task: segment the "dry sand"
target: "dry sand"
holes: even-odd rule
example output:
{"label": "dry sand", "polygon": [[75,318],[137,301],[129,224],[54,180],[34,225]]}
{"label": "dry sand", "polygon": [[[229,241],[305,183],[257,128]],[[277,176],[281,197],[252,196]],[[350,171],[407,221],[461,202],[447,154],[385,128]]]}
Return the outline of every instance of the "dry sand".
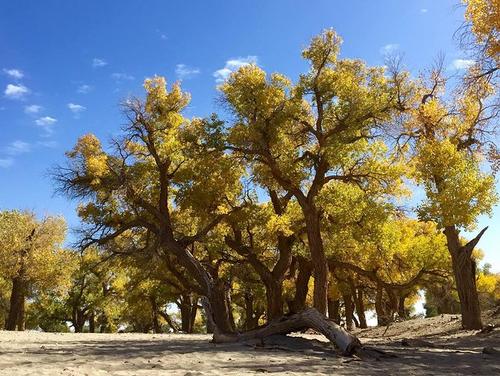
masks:
{"label": "dry sand", "polygon": [[[500,348],[500,328],[480,337],[475,332],[459,331],[459,320],[449,314],[439,318],[413,320],[394,324],[388,328],[375,328],[357,332],[364,344],[369,344],[397,356],[390,359],[364,361],[337,356],[328,350],[308,349],[292,351],[281,348],[265,349],[236,344],[211,344],[209,335],[163,334],[137,334],[133,333],[115,334],[65,334],[30,332],[0,332],[0,375],[156,375],[238,375],[270,373],[292,375],[324,374],[333,375],[457,375],[500,375],[500,356],[483,354],[482,349],[486,346]],[[421,338],[432,343],[431,347],[403,347],[400,342],[404,338]],[[324,340],[321,336],[307,335],[306,337]]]}

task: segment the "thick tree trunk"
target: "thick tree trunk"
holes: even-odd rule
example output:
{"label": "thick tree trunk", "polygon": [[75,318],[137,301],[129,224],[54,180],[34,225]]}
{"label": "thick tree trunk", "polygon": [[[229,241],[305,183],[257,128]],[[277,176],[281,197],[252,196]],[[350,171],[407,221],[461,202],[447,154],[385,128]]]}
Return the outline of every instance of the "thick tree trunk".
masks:
{"label": "thick tree trunk", "polygon": [[239,334],[231,334],[227,335],[221,334],[215,334],[213,340],[215,343],[232,342],[242,342],[260,339],[273,335],[281,334],[282,335],[297,331],[300,331],[309,328],[315,329],[324,335],[332,342],[336,344],[344,354],[349,355],[353,354],[362,347],[360,341],[341,327],[328,319],[314,308],[311,308],[304,311],[285,317],[278,321],[269,322],[266,326],[257,329]]}
{"label": "thick tree trunk", "polygon": [[340,325],[341,320],[340,311],[340,301],[338,300],[328,299],[328,315],[329,319],[334,321],[336,324]]}
{"label": "thick tree trunk", "polygon": [[461,245],[458,232],[454,226],[447,226],[444,231],[447,238],[447,243],[448,249],[451,255],[452,265],[456,285],[460,302],[462,317],[462,325],[464,329],[481,329],[482,325],[479,299],[476,284],[476,264],[472,256],[472,252],[487,228],[483,229],[476,237],[465,245]]}
{"label": "thick tree trunk", "polygon": [[17,327],[17,331],[24,331],[25,329],[25,310],[26,300],[25,296],[23,296],[20,303],[20,307],[17,319],[17,324],[16,322]]}
{"label": "thick tree trunk", "polygon": [[[24,280],[22,276],[16,276],[12,281],[12,286],[10,300],[10,306],[8,315],[6,320],[5,327],[6,330],[14,331],[19,321],[21,316],[25,316],[23,311],[25,296],[25,284]],[[24,317],[20,320],[24,321]]]}
{"label": "thick tree trunk", "polygon": [[313,300],[313,306],[321,313],[325,315],[327,311],[328,273],[329,273],[328,266],[321,235],[320,220],[319,213],[315,210],[309,209],[309,212],[305,211],[305,218],[308,242],[313,266],[314,285]]}
{"label": "thick tree trunk", "polygon": [[357,293],[358,294],[354,293],[354,303],[356,306],[356,312],[358,316],[359,322],[359,326],[362,330],[368,328],[368,324],[366,322],[365,308],[365,304],[363,300],[363,290],[359,288],[357,289]]}
{"label": "thick tree trunk", "polygon": [[267,316],[269,321],[279,318],[283,316],[283,299],[282,282],[274,280],[266,286],[267,311]]}
{"label": "thick tree trunk", "polygon": [[289,308],[290,313],[296,313],[300,312],[305,309],[306,304],[306,300],[308,292],[308,286],[310,278],[312,273],[313,267],[312,263],[308,260],[302,257],[297,257],[298,265],[298,273],[297,278],[295,284],[295,295],[292,301],[288,302]]}
{"label": "thick tree trunk", "polygon": [[231,309],[229,301],[227,295],[227,290],[224,282],[219,279],[213,287],[212,286],[211,294],[208,299],[210,306],[212,317],[213,323],[215,324],[214,331],[218,330],[219,332],[224,333],[229,333],[234,332],[235,329],[231,322]]}

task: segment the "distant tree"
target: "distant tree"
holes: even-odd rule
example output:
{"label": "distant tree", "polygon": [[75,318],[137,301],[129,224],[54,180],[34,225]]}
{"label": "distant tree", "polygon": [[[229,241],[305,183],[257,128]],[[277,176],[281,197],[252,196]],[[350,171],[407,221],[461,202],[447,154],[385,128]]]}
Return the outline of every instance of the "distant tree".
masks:
{"label": "distant tree", "polygon": [[42,290],[57,286],[62,289],[69,281],[69,276],[72,266],[68,257],[68,252],[62,248],[66,229],[65,221],[59,217],[46,217],[41,220],[37,219],[34,213],[18,211],[1,211],[0,216],[0,270],[4,280],[9,281],[11,286],[9,309],[5,324],[5,330],[24,330],[25,320],[25,302],[28,295],[34,290]]}

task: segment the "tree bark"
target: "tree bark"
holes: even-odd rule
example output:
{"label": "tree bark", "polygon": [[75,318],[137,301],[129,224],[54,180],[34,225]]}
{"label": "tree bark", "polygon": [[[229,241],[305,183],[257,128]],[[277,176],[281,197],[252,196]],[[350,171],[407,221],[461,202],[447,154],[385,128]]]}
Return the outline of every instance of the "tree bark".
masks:
{"label": "tree bark", "polygon": [[159,322],[158,313],[158,308],[155,295],[154,297],[152,294],[149,298],[150,300],[152,318],[151,316],[153,328],[154,333],[162,333],[161,326]]}
{"label": "tree bark", "polygon": [[464,329],[481,329],[482,325],[479,299],[476,284],[476,263],[472,256],[472,252],[487,228],[485,228],[472,240],[464,245],[461,244],[458,230],[453,226],[446,226],[444,232],[446,236],[448,249],[451,255],[452,265],[456,285],[460,302],[462,317],[462,325]]}
{"label": "tree bark", "polygon": [[298,269],[299,269],[295,283],[295,295],[292,301],[288,302],[288,307],[291,313],[297,313],[302,311],[305,309],[306,305],[307,294],[309,290],[309,280],[311,277],[313,266],[311,262],[305,258],[299,256],[297,259],[299,265]]}
{"label": "tree bark", "polygon": [[378,326],[382,326],[387,325],[390,321],[386,313],[384,308],[383,297],[383,290],[381,286],[378,286],[376,292],[375,307],[377,319],[377,324]]}
{"label": "tree bark", "polygon": [[355,292],[355,305],[356,311],[359,321],[359,327],[363,329],[368,328],[366,319],[364,303],[363,298],[363,290],[360,288],[357,289],[357,295]]}
{"label": "tree bark", "polygon": [[[5,327],[6,330],[14,331],[20,319],[20,317],[24,315],[23,309],[25,297],[25,288],[26,288],[23,276],[19,275],[14,277],[12,281],[12,286],[10,300],[10,306],[8,316],[6,320]],[[24,321],[24,317],[20,320]]]}
{"label": "tree bark", "polygon": [[95,314],[96,313],[92,312],[91,313],[88,320],[89,322],[89,333],[95,333]]}
{"label": "tree bark", "polygon": [[224,335],[225,334],[215,334],[212,341],[216,343],[241,342],[264,338],[268,336],[280,334],[282,335],[309,328],[315,329],[320,332],[332,342],[336,344],[345,355],[351,355],[362,348],[360,341],[341,327],[328,319],[314,308],[311,308],[304,311],[285,317],[278,321],[274,321],[269,323],[265,326],[244,333]]}
{"label": "tree bark", "polygon": [[304,211],[307,235],[310,252],[313,265],[314,286],[313,299],[313,306],[321,313],[325,315],[327,311],[328,274],[329,273],[328,266],[321,234],[320,221],[320,216],[317,210],[316,210],[310,208]]}
{"label": "tree bark", "polygon": [[344,294],[343,297],[345,309],[345,317],[346,329],[350,331],[353,327],[353,321],[354,305],[352,299],[352,295],[350,294]]}
{"label": "tree bark", "polygon": [[338,300],[328,299],[328,315],[329,319],[334,321],[336,324],[340,325],[341,320],[340,311],[340,301]]}

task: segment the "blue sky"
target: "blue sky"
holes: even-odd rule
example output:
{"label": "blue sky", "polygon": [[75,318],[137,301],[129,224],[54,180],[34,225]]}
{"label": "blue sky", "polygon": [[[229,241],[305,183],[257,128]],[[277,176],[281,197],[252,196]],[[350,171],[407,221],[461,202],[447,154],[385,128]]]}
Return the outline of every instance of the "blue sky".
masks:
{"label": "blue sky", "polygon": [[[40,214],[63,214],[72,227],[78,224],[74,211],[75,203],[54,195],[53,187],[46,173],[50,167],[63,162],[65,150],[70,149],[80,135],[91,132],[106,140],[119,130],[124,121],[119,110],[119,101],[132,94],[142,95],[142,79],[156,74],[165,76],[169,82],[182,79],[184,89],[192,93],[192,101],[186,116],[203,116],[222,109],[217,105],[217,82],[233,69],[247,62],[256,62],[268,71],[279,71],[294,79],[307,68],[299,53],[312,37],[323,29],[333,27],[344,39],[342,56],[365,59],[369,64],[383,65],[386,52],[404,53],[406,66],[414,73],[430,65],[439,53],[446,54],[446,64],[451,74],[467,66],[467,59],[453,40],[453,34],[463,21],[463,9],[457,6],[459,0],[365,1],[285,1],[281,0],[185,1],[94,0],[66,1],[4,0],[0,5],[0,209],[11,208],[33,209]],[[492,263],[495,270],[500,271],[500,259],[496,246],[500,240],[500,210],[491,219],[483,218],[480,223],[491,225],[480,245],[486,252],[485,261]]]}

